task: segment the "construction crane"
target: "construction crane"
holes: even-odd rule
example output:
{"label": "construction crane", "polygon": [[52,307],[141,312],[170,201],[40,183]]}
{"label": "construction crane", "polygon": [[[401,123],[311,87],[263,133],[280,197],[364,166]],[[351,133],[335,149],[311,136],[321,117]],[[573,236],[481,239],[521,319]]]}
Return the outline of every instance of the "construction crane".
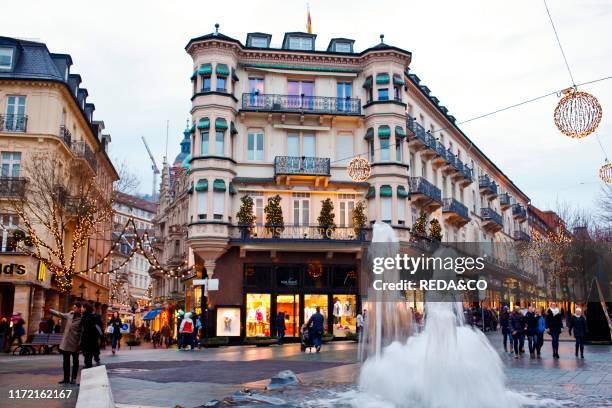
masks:
{"label": "construction crane", "polygon": [[153,176],[152,197],[152,201],[155,202],[156,198],[157,179],[157,175],[161,173],[157,165],[149,147],[144,136],[141,136],[143,142],[150,158],[152,164],[151,168],[153,172]]}

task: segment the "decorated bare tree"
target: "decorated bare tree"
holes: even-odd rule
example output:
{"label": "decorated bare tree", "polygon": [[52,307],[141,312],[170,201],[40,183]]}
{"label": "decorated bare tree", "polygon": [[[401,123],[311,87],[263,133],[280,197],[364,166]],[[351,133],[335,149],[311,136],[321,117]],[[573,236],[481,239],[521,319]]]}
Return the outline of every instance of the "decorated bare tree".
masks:
{"label": "decorated bare tree", "polygon": [[86,248],[89,239],[104,239],[104,233],[108,230],[112,215],[113,191],[99,186],[94,173],[87,163],[80,160],[63,160],[58,154],[34,153],[25,165],[23,171],[27,181],[23,193],[9,200],[9,208],[19,219],[19,232],[14,232],[19,251],[45,264],[48,270],[52,273],[61,292],[68,293],[71,289],[73,276],[81,271],[77,264],[79,257]]}

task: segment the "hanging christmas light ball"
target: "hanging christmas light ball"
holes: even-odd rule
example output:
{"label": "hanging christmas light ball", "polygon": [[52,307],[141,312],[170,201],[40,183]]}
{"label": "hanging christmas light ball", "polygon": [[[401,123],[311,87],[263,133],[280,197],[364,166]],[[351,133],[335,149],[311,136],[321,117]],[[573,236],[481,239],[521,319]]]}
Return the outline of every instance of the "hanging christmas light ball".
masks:
{"label": "hanging christmas light ball", "polygon": [[602,108],[597,99],[589,93],[578,91],[574,88],[569,88],[559,102],[554,113],[554,120],[557,127],[563,134],[572,138],[583,138],[594,132],[598,127],[601,121],[602,113]]}
{"label": "hanging christmas light ball", "polygon": [[612,184],[612,163],[606,160],[606,162],[604,165],[600,167],[599,172],[599,178],[604,182],[607,184]]}
{"label": "hanging christmas light ball", "polygon": [[367,159],[360,157],[354,157],[350,162],[348,166],[348,174],[350,178],[354,181],[362,182],[367,180],[370,176],[371,172],[371,168],[369,163]]}

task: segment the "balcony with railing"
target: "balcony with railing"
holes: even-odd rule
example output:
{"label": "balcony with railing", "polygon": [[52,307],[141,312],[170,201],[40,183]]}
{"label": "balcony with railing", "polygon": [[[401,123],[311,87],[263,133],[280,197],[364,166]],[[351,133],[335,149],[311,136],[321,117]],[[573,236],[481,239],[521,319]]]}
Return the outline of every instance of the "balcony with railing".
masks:
{"label": "balcony with railing", "polygon": [[417,205],[423,205],[428,210],[432,211],[440,207],[442,203],[441,190],[422,177],[409,177],[409,190],[410,200]]}
{"label": "balcony with railing", "polygon": [[79,141],[71,143],[71,148],[73,153],[77,158],[85,160],[87,162],[94,172],[97,171],[97,160],[95,154],[86,142]]}
{"label": "balcony with railing", "polygon": [[371,240],[370,229],[365,229],[357,231],[352,227],[345,227],[326,228],[315,225],[287,225],[279,227],[260,225],[250,227],[236,226],[230,227],[230,240],[237,242],[277,242],[281,241],[300,242],[312,242],[316,241],[328,243],[359,243]]}
{"label": "balcony with railing", "polygon": [[27,179],[22,177],[0,177],[0,198],[19,198],[24,196],[26,187]]}
{"label": "balcony with railing", "polygon": [[499,196],[500,200],[500,206],[502,210],[505,210],[509,208],[513,205],[513,197],[508,193],[504,193]]}
{"label": "balcony with railing", "polygon": [[25,133],[27,130],[27,122],[28,118],[27,115],[11,114],[4,115],[0,115],[0,132],[10,132]]}
{"label": "balcony with railing", "polygon": [[434,150],[436,154],[432,158],[432,165],[434,170],[439,168],[446,169],[449,164],[447,155],[447,151],[443,144],[439,141],[436,141]]}
{"label": "balcony with railing", "polygon": [[503,223],[501,215],[492,209],[487,207],[481,209],[482,227],[485,229],[495,232],[500,231],[503,227]]}
{"label": "balcony with railing", "polygon": [[316,96],[294,95],[262,94],[254,93],[243,93],[242,98],[242,111],[282,112],[308,113],[319,114],[348,115],[361,115],[361,102],[359,98],[352,98],[348,97],[344,98]]}
{"label": "balcony with railing", "polygon": [[443,203],[442,211],[444,217],[447,222],[455,224],[459,226],[463,226],[470,221],[468,208],[457,200],[453,198],[444,198]]}
{"label": "balcony with railing", "polygon": [[66,126],[62,125],[63,126],[60,126],[59,136],[61,137],[65,144],[68,148],[71,148],[72,144],[72,137],[71,133]]}
{"label": "balcony with railing", "polygon": [[523,231],[514,231],[514,239],[518,241],[522,241],[529,242],[531,241],[531,238],[529,234]]}
{"label": "balcony with railing", "polygon": [[498,188],[496,183],[487,175],[479,176],[479,187],[481,194],[488,196],[491,199],[496,197],[498,192]]}
{"label": "balcony with railing", "polygon": [[522,205],[518,204],[514,204],[512,207],[512,213],[514,218],[522,221],[527,219],[527,212],[525,208]]}
{"label": "balcony with railing", "polygon": [[[406,125],[409,132],[408,143],[409,148],[417,151],[423,149],[428,149],[430,156],[435,155],[436,139],[423,128],[423,126],[416,122],[414,118],[408,116]],[[424,154],[428,154],[424,152]]]}
{"label": "balcony with railing", "polygon": [[274,162],[274,174],[277,182],[281,181],[289,182],[292,180],[314,180],[317,185],[321,181],[326,183],[331,175],[329,158],[288,156],[276,156]]}

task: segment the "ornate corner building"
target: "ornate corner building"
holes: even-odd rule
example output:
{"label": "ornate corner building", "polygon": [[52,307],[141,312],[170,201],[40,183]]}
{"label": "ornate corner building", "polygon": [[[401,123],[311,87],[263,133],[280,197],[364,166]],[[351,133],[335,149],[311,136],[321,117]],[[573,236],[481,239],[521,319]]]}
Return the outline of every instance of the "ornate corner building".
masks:
{"label": "ornate corner building", "polygon": [[[316,35],[299,32],[286,33],[279,48],[272,47],[269,33],[248,33],[245,43],[217,32],[190,40],[185,49],[193,60],[191,124],[185,131],[180,154],[173,166],[165,166],[157,221],[159,248],[165,261],[186,259],[192,250],[198,273],[176,279],[158,277],[157,292],[162,282],[178,295],[177,305],[200,312],[202,288],[191,283],[202,276],[219,280],[219,290],[208,292],[210,335],[237,337],[274,335],[274,318],[279,311],[286,315],[286,337],[298,336],[299,329],[318,305],[326,317],[326,330],[339,338],[355,330],[355,317],[362,304],[357,290],[361,259],[370,238],[369,232],[354,227],[352,213],[358,201],[366,200],[368,222],[387,221],[398,234],[403,252],[416,251],[410,228],[422,214],[441,223],[444,242],[512,243],[530,239],[527,223],[528,197],[460,130],[450,112],[410,68],[412,53],[382,42],[356,53],[353,39],[333,38],[325,50],[315,48]],[[505,302],[517,304],[538,297],[534,276],[491,266],[490,306]],[[348,176],[347,165],[355,155],[368,158],[372,174],[366,182],[355,182]],[[256,225],[246,230],[237,225],[240,197],[251,196]],[[266,224],[267,199],[279,195],[283,226],[275,229]],[[323,235],[318,222],[323,200],[330,198],[332,203],[336,228]]]}

